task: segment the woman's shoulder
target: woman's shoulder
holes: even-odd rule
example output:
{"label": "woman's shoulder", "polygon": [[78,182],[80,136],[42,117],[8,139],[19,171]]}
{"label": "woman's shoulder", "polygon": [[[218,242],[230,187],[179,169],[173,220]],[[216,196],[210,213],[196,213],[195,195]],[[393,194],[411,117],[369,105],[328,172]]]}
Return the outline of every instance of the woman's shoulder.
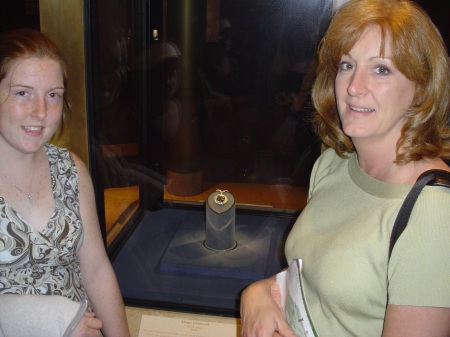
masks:
{"label": "woman's shoulder", "polygon": [[319,162],[323,162],[330,163],[337,161],[346,160],[343,158],[339,157],[339,156],[334,149],[330,148],[327,148],[322,152],[317,161]]}
{"label": "woman's shoulder", "polygon": [[317,160],[314,166],[313,171],[313,175],[322,176],[326,175],[331,172],[335,171],[341,167],[348,162],[348,160],[355,154],[348,154],[348,158],[343,158],[338,155],[334,149],[329,148],[324,150]]}
{"label": "woman's shoulder", "polygon": [[51,163],[56,163],[61,169],[64,165],[67,169],[73,169],[79,173],[87,170],[87,168],[83,161],[81,160],[77,154],[73,152],[66,148],[60,147],[56,145],[50,143],[45,145],[45,149]]}
{"label": "woman's shoulder", "polygon": [[64,171],[67,171],[74,167],[74,163],[73,158],[71,153],[68,149],[57,146],[49,143],[44,146],[46,154],[48,158],[51,167],[56,165],[57,170],[60,174]]}
{"label": "woman's shoulder", "polygon": [[336,153],[334,149],[329,148],[323,151],[323,152],[316,161],[311,172],[310,179],[310,196],[316,185],[317,186],[322,179],[333,179],[333,181],[339,180],[346,174],[348,165],[347,164],[349,160],[355,154],[349,154],[349,158],[342,158]]}
{"label": "woman's shoulder", "polygon": [[439,184],[430,186],[426,186],[419,196],[417,202],[420,206],[418,207],[422,210],[427,211],[428,214],[442,214],[442,213],[450,215],[450,186],[448,182],[444,184]]}
{"label": "woman's shoulder", "polygon": [[46,143],[44,147],[48,157],[51,159],[56,160],[56,159],[63,160],[67,160],[71,161],[72,157],[71,152],[67,149],[50,143]]}
{"label": "woman's shoulder", "polygon": [[[429,185],[424,187],[422,191],[420,192],[413,210],[413,215],[422,221],[420,222],[427,223],[431,221],[435,223],[444,223],[446,227],[450,230],[450,172],[444,168],[438,167],[440,168],[433,168],[434,181]],[[437,169],[440,171],[435,171]]]}

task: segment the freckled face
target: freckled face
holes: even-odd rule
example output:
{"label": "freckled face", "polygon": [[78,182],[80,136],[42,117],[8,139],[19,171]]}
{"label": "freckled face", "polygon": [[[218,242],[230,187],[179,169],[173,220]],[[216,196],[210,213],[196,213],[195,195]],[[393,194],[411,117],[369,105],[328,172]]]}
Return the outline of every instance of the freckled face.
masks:
{"label": "freckled face", "polygon": [[6,76],[0,83],[0,149],[14,149],[23,153],[32,153],[36,151],[49,141],[56,131],[61,121],[63,108],[64,86],[61,65],[48,57],[41,58],[31,57],[18,60],[12,65]]}
{"label": "freckled face", "polygon": [[380,56],[381,34],[379,27],[372,27],[367,29],[348,54],[342,56],[335,82],[335,90],[338,110],[344,133],[353,139],[355,146],[366,144],[396,144],[400,136],[400,132],[404,122],[404,117],[413,100],[415,91],[415,84],[404,76],[395,66],[391,57],[392,53],[389,40],[386,41],[384,58]]}

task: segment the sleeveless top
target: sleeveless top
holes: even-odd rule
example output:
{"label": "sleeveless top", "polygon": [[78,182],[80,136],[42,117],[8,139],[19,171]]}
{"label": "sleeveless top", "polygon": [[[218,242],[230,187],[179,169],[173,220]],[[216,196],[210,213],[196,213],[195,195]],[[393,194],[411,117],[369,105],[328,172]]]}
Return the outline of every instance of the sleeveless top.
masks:
{"label": "sleeveless top", "polygon": [[54,211],[42,232],[35,230],[33,226],[29,224],[0,196],[0,294],[28,294],[61,295],[78,302],[87,300],[87,298],[81,276],[78,252],[82,244],[83,238],[83,231],[78,196],[79,191],[78,174],[73,159],[68,150],[59,148],[53,145],[47,144],[45,150],[49,161],[51,184],[54,200]]}

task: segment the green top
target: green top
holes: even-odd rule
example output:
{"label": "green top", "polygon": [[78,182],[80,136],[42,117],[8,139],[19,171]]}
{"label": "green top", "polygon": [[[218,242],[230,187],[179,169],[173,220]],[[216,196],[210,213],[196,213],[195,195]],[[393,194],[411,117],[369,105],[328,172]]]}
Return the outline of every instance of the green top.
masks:
{"label": "green top", "polygon": [[407,227],[397,242],[388,265],[388,253],[390,234],[399,209],[411,186],[385,183],[372,178],[359,167],[356,154],[351,154],[349,159],[341,159],[332,149],[328,149],[319,158],[312,171],[308,203],[295,224],[287,240],[285,250],[289,264],[295,258],[303,259],[303,276],[307,302],[316,328],[321,337],[332,336],[381,336],[388,292],[390,304],[421,306],[450,307],[450,214],[450,189],[427,186],[419,196]]}

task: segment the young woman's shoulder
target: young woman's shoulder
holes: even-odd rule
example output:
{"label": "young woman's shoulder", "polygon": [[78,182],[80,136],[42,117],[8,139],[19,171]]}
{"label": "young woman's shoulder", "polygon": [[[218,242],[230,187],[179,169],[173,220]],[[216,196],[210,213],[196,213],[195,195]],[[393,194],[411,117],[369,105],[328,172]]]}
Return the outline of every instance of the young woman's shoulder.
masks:
{"label": "young woman's shoulder", "polygon": [[47,153],[51,161],[58,161],[58,166],[61,167],[61,165],[66,166],[66,169],[75,169],[80,179],[84,180],[88,178],[90,179],[90,175],[88,169],[86,165],[75,152],[71,151],[66,148],[61,147],[51,144],[46,144],[45,148]]}
{"label": "young woman's shoulder", "polygon": [[78,174],[80,181],[88,179],[90,182],[90,174],[88,169],[86,165],[77,154],[71,151],[69,151],[71,157],[78,173]]}

